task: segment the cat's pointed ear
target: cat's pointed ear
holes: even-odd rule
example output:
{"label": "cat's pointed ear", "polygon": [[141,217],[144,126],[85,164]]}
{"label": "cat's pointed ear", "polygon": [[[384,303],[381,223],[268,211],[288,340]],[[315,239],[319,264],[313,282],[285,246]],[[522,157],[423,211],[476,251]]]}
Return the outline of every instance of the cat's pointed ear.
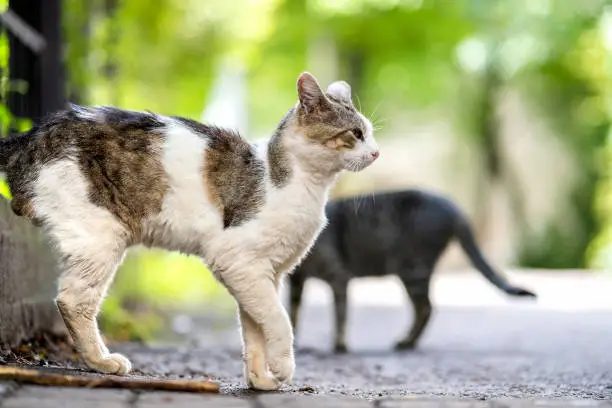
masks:
{"label": "cat's pointed ear", "polygon": [[297,83],[297,87],[300,104],[308,110],[320,105],[326,99],[324,94],[317,81],[314,76],[307,72],[303,72],[299,77]]}
{"label": "cat's pointed ear", "polygon": [[351,102],[351,87],[347,82],[343,81],[335,81],[329,85],[327,89],[327,93],[335,98],[349,102]]}

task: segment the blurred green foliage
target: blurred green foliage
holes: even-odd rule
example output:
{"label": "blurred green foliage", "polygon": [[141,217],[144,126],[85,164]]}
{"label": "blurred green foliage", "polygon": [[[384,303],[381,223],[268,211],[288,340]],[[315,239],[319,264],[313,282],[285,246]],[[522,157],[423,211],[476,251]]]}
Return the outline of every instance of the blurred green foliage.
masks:
{"label": "blurred green foliage", "polygon": [[118,340],[149,340],[169,320],[163,315],[169,310],[194,311],[206,305],[214,305],[217,312],[231,312],[231,303],[227,302],[228,296],[204,265],[201,260],[195,257],[153,249],[138,248],[129,251],[118,272],[111,292],[104,302],[100,323],[106,335]]}
{"label": "blurred green foliage", "polygon": [[[5,137],[12,126],[20,131],[26,131],[31,127],[32,123],[28,118],[16,118],[10,112],[6,103],[7,94],[9,91],[16,92],[25,92],[27,88],[22,84],[15,84],[10,82],[8,74],[9,60],[9,51],[8,36],[4,30],[0,28],[0,137]],[[11,195],[7,184],[4,179],[0,179],[0,194],[10,200]],[[8,8],[8,0],[0,0],[0,13]]]}

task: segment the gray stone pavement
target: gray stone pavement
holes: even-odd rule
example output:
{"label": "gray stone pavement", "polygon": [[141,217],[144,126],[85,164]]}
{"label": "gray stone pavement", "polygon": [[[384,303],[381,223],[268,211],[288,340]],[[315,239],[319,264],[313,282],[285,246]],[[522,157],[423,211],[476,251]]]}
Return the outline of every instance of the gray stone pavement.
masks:
{"label": "gray stone pavement", "polygon": [[364,280],[352,287],[348,341],[351,353],[344,355],[330,354],[332,318],[329,296],[324,286],[310,284],[297,341],[297,368],[294,384],[276,393],[257,393],[246,390],[241,375],[239,340],[234,317],[209,315],[180,318],[187,332],[178,346],[162,345],[150,347],[127,345],[112,348],[129,355],[138,373],[157,376],[178,377],[200,377],[210,375],[222,384],[222,396],[170,393],[137,393],[128,391],[59,389],[27,386],[18,387],[0,386],[1,407],[146,407],[169,406],[252,407],[257,408],[295,406],[399,408],[406,407],[582,407],[612,406],[612,354],[610,350],[612,333],[612,277],[569,274],[559,276],[514,274],[513,278],[537,291],[540,297],[536,303],[515,301],[502,297],[476,274],[443,275],[434,285],[433,299],[438,308],[418,350],[394,354],[389,347],[407,330],[411,312],[394,283]]}
{"label": "gray stone pavement", "polygon": [[591,400],[523,400],[499,399],[486,401],[472,400],[457,400],[422,398],[388,398],[371,401],[358,399],[318,396],[299,396],[281,393],[253,395],[245,398],[240,398],[224,395],[200,395],[170,392],[151,392],[145,393],[123,390],[61,388],[57,387],[24,386],[17,388],[13,387],[9,395],[4,395],[0,402],[2,408],[156,408],[161,407],[198,408],[202,407],[223,408],[282,408],[286,407],[305,408],[317,407],[326,408],[430,408],[436,407],[461,408],[542,408],[581,407],[587,408],[596,407],[612,407],[612,402]]}

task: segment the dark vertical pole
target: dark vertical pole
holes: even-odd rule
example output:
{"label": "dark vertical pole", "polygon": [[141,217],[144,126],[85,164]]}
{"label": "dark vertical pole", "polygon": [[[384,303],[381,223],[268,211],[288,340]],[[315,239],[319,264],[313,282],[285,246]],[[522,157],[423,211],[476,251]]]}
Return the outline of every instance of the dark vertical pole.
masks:
{"label": "dark vertical pole", "polygon": [[43,52],[42,58],[41,71],[42,82],[41,109],[42,116],[63,108],[66,104],[66,94],[65,73],[63,61],[62,32],[61,17],[62,0],[42,0],[42,24],[41,31],[47,42],[47,46]]}
{"label": "dark vertical pole", "polygon": [[44,37],[46,41],[46,47],[40,54],[36,54],[24,44],[9,30],[9,44],[10,48],[9,67],[10,81],[25,82],[27,86],[25,94],[16,92],[9,92],[8,99],[9,109],[15,116],[29,118],[36,121],[46,114],[65,107],[65,89],[64,70],[62,58],[61,23],[61,0],[9,0],[9,8],[25,22]]}
{"label": "dark vertical pole", "polygon": [[[9,109],[15,116],[22,117],[28,117],[39,116],[40,110],[36,103],[36,95],[40,95],[40,77],[36,73],[40,71],[39,60],[33,51],[23,44],[15,34],[8,30],[10,54],[9,59],[9,72],[12,89],[8,94],[8,101]],[[29,25],[33,28],[40,27],[40,20],[41,14],[39,10],[41,3],[45,0],[9,0],[9,8]],[[16,89],[22,90],[23,88],[17,84],[23,82],[27,83],[27,92],[23,94]]]}

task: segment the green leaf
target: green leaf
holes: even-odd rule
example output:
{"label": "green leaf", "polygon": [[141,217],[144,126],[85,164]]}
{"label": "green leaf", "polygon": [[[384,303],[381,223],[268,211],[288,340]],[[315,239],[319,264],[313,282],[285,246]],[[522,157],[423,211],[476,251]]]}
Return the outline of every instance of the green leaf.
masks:
{"label": "green leaf", "polygon": [[25,118],[19,118],[15,119],[15,125],[17,132],[25,132],[32,128],[33,123],[31,119]]}
{"label": "green leaf", "polygon": [[11,194],[10,189],[7,183],[3,178],[1,181],[0,179],[0,195],[1,195],[7,199],[11,200],[12,199],[12,195]]}

